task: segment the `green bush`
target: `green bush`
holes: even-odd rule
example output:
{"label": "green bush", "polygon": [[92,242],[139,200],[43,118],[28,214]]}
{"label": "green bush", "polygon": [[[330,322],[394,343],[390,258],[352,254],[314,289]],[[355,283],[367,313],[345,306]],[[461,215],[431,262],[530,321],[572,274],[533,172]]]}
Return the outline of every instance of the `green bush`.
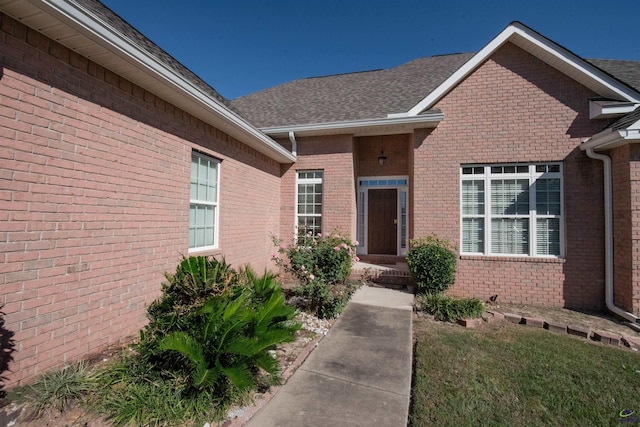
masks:
{"label": "green bush", "polygon": [[347,281],[353,264],[358,259],[355,253],[355,242],[335,231],[324,235],[320,234],[316,235],[307,234],[299,236],[295,244],[284,245],[281,240],[274,237],[273,241],[278,248],[279,256],[274,254],[273,261],[286,272],[292,274],[300,281],[294,291],[297,295],[303,298],[302,309],[322,318],[335,318],[342,312],[357,286]]}
{"label": "green bush", "polygon": [[484,312],[484,304],[479,300],[474,298],[462,299],[446,296],[437,292],[436,294],[428,294],[420,296],[419,301],[419,309],[428,312],[433,315],[435,319],[439,321],[456,322],[460,319],[465,318],[476,318],[481,317]]}
{"label": "green bush", "polygon": [[454,249],[448,241],[433,236],[425,239],[413,240],[411,249],[407,253],[407,262],[411,273],[416,284],[418,293],[435,293],[442,292],[448,289],[455,281],[456,263],[456,256]]}
{"label": "green bush", "polygon": [[149,324],[141,331],[140,342],[134,347],[136,352],[122,359],[100,375],[100,396],[98,405],[116,425],[185,425],[185,420],[193,420],[212,413],[241,398],[259,385],[271,385],[279,382],[279,365],[270,352],[280,343],[293,340],[300,327],[294,320],[296,308],[286,305],[281,287],[272,274],[256,275],[249,267],[238,273],[223,261],[218,261],[213,258],[191,257],[182,260],[175,274],[167,274],[161,297],[149,306],[148,312]]}
{"label": "green bush", "polygon": [[322,319],[336,318],[345,308],[351,296],[355,291],[357,287],[354,283],[347,282],[344,284],[328,284],[324,281],[317,279],[295,288],[296,295],[301,296],[304,300],[303,308],[307,311]]}
{"label": "green bush", "polygon": [[[256,376],[260,368],[268,375],[273,377],[278,373],[279,367],[277,361],[267,352],[280,343],[293,340],[295,331],[300,327],[292,321],[296,310],[285,304],[284,296],[275,285],[273,275],[266,278],[252,278],[252,282],[257,279],[257,286],[263,286],[261,290],[249,289],[231,297],[220,296],[211,298],[197,312],[194,319],[200,326],[187,331],[174,331],[165,336],[159,343],[161,349],[178,353],[186,358],[190,383],[197,390],[208,389],[223,390],[230,386],[241,393],[252,389],[256,384]],[[258,302],[253,299],[257,296],[265,299]]]}
{"label": "green bush", "polygon": [[276,374],[277,363],[267,352],[279,343],[292,340],[299,325],[293,323],[295,309],[285,304],[284,295],[274,276],[269,274],[259,277],[249,268],[239,274],[223,261],[218,261],[213,258],[191,257],[182,260],[174,275],[167,274],[161,298],[151,304],[148,310],[149,323],[141,333],[141,338],[137,348],[144,365],[154,372],[166,377],[168,373],[179,378],[188,378],[194,391],[212,387],[222,395],[229,391],[227,386],[233,386],[237,391],[244,392],[255,384],[254,377],[260,368],[270,375]]}
{"label": "green bush", "polygon": [[308,283],[318,279],[330,284],[344,283],[350,275],[353,262],[358,260],[355,251],[355,243],[335,230],[333,233],[315,235],[307,234],[299,237],[294,244],[284,245],[282,241],[274,237],[274,244],[278,247],[279,257],[274,254],[273,259],[276,264],[287,272],[293,273],[302,283]]}

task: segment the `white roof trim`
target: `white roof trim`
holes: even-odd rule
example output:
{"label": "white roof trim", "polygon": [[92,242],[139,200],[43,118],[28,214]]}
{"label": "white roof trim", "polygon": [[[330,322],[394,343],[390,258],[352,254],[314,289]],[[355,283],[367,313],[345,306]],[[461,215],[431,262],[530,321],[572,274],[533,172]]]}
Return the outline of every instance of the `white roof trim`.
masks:
{"label": "white roof trim", "polygon": [[640,143],[640,119],[624,129],[615,130],[610,128],[605,129],[582,143],[579,147],[584,151],[592,148],[595,150],[608,150],[625,144],[626,143]]}
{"label": "white roof trim", "polygon": [[[60,40],[61,43],[74,50],[81,51],[80,46],[88,42],[97,44],[106,50],[110,60],[127,70],[126,63],[132,71],[130,75],[119,71],[117,73],[172,103],[278,162],[287,163],[295,162],[296,157],[215,98],[176,73],[172,69],[149,54],[129,38],[93,14],[79,2],[74,0],[0,0],[0,8],[8,14],[21,20],[39,14],[38,18],[51,24],[51,28],[58,24],[73,30],[81,36],[76,40]],[[34,29],[58,41],[54,34],[48,34],[46,24]],[[139,79],[133,70],[144,73],[147,78]]]}
{"label": "white roof trim", "polygon": [[572,72],[573,76],[580,75],[582,83],[603,96],[636,103],[640,102],[640,94],[569,51],[518,22],[513,22],[444,82],[408,111],[408,115],[416,115],[430,108],[493,54],[498,49],[507,42],[512,42],[547,63],[553,66],[566,74]]}
{"label": "white roof trim", "polygon": [[440,112],[435,113],[425,114],[414,116],[407,116],[388,118],[354,120],[352,121],[342,121],[286,126],[281,126],[261,128],[260,130],[266,134],[275,137],[283,137],[288,135],[291,131],[297,136],[305,136],[339,134],[352,134],[356,136],[406,133],[418,128],[431,128],[435,127],[444,119],[444,115]]}
{"label": "white roof trim", "polygon": [[632,102],[623,101],[601,100],[590,100],[589,103],[590,119],[599,119],[620,116],[634,111],[640,104],[636,104]]}

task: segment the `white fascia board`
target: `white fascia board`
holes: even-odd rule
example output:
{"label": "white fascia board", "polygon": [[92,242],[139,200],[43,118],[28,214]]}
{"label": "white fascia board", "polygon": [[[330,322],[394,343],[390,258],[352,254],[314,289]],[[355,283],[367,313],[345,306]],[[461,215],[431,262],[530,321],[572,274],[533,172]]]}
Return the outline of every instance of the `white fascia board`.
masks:
{"label": "white fascia board", "polygon": [[590,119],[598,119],[619,116],[635,111],[635,110],[640,104],[636,104],[632,102],[607,100],[590,100],[589,105]]}
{"label": "white fascia board", "polygon": [[360,130],[367,130],[368,133],[375,132],[376,128],[382,129],[393,126],[409,130],[420,128],[436,127],[444,118],[444,114],[440,113],[435,113],[412,116],[390,117],[374,119],[367,119],[348,121],[341,121],[310,124],[270,127],[261,128],[260,130],[268,135],[276,137],[282,137],[287,136],[291,132],[298,136],[326,134],[337,134],[342,133],[347,134],[356,133]]}
{"label": "white fascia board", "polygon": [[266,135],[261,132],[217,100],[198,88],[147,53],[142,47],[135,44],[127,37],[85,9],[80,2],[60,0],[26,0],[42,9],[43,5],[64,22],[104,46],[108,47],[110,51],[151,75],[182,95],[188,97],[201,108],[203,107],[216,117],[226,122],[239,131],[233,137],[243,136],[250,141],[244,141],[238,139],[277,161],[286,163],[295,162],[296,158],[289,152]]}
{"label": "white fascia board", "polygon": [[539,49],[598,82],[620,97],[621,99],[636,103],[640,103],[640,93],[619,82],[564,48],[517,22],[510,25],[432,92],[407,112],[411,115],[416,115],[427,109],[432,108],[434,104],[451,90],[485,61],[497,50],[507,42],[511,41],[520,47],[526,50],[528,46]]}

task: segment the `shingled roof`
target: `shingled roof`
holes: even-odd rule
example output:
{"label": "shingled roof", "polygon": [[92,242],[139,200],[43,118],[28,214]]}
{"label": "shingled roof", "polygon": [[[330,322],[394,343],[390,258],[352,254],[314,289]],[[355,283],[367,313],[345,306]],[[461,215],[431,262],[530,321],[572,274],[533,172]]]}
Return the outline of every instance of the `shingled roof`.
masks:
{"label": "shingled roof", "polygon": [[[251,94],[229,101],[233,108],[258,127],[270,127],[343,121],[385,117],[390,113],[406,112],[432,91],[472,57],[474,53],[461,53],[448,55],[420,58],[394,68],[364,72],[300,79]],[[635,89],[640,91],[640,62],[632,61],[589,59],[587,61]]]}
{"label": "shingled roof", "polygon": [[232,106],[255,125],[259,127],[332,122],[385,117],[390,113],[399,113],[406,112],[472,57],[473,53],[463,53],[450,55],[421,58],[394,68],[364,72],[300,79],[238,98],[229,102]]}

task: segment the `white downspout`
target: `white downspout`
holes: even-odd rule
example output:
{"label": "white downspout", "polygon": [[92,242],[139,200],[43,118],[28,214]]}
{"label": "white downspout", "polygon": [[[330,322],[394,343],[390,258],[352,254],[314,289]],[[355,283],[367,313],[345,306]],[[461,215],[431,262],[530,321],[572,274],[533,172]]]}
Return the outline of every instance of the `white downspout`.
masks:
{"label": "white downspout", "polygon": [[297,156],[297,140],[296,142],[294,131],[289,131],[289,138],[292,144],[292,154],[295,156]]}
{"label": "white downspout", "polygon": [[613,276],[613,218],[612,211],[613,207],[612,190],[612,182],[611,159],[607,155],[595,153],[593,148],[586,149],[588,157],[603,161],[604,177],[604,202],[605,224],[605,300],[607,308],[612,312],[625,319],[631,322],[640,323],[640,318],[630,313],[615,305],[614,301]]}

